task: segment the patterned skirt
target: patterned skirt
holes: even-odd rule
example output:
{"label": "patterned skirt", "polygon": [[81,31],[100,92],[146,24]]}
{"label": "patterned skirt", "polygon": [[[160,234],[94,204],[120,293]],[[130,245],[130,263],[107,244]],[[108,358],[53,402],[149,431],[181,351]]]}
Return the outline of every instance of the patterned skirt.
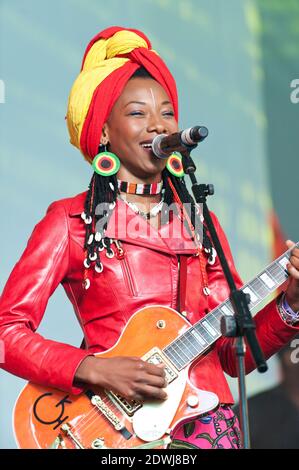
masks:
{"label": "patterned skirt", "polygon": [[167,448],[174,449],[182,448],[189,449],[241,449],[241,434],[238,419],[229,405],[220,405],[217,410],[214,410],[186,423],[179,426],[175,431],[172,437],[172,441]]}

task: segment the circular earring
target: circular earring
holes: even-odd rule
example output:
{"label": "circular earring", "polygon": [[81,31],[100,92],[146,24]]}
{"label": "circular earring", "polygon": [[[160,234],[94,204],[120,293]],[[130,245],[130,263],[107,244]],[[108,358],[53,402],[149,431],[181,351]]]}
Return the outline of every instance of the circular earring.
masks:
{"label": "circular earring", "polygon": [[182,163],[182,157],[179,152],[175,152],[171,154],[167,160],[166,168],[167,168],[170,173],[177,177],[183,177],[184,175],[184,171]]}
{"label": "circular earring", "polygon": [[100,175],[105,176],[109,176],[113,175],[118,172],[118,171],[120,167],[120,161],[118,157],[113,153],[109,152],[105,150],[94,157],[92,164],[94,171]]}

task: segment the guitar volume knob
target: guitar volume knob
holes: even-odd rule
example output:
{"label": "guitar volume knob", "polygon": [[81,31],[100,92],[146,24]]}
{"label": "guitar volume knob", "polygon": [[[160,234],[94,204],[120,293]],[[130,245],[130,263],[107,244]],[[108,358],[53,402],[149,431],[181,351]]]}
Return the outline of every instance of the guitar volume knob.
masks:
{"label": "guitar volume knob", "polygon": [[196,395],[192,395],[187,398],[187,405],[193,408],[198,406],[199,402],[199,400],[197,396]]}

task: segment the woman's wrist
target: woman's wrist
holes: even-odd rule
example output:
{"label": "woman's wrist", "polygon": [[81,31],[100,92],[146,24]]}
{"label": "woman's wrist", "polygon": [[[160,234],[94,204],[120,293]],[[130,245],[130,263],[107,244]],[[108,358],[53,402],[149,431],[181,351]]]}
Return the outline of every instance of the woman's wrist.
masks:
{"label": "woman's wrist", "polygon": [[298,300],[294,301],[289,297],[287,292],[286,292],[283,298],[284,307],[288,310],[290,310],[295,314],[299,312],[299,304]]}
{"label": "woman's wrist", "polygon": [[299,321],[299,306],[298,309],[296,303],[291,303],[287,296],[287,293],[283,293],[278,299],[278,307],[280,314],[282,318],[286,323],[290,325],[294,325],[298,323]]}
{"label": "woman's wrist", "polygon": [[94,366],[96,358],[95,356],[91,355],[83,359],[83,360],[78,367],[76,372],[75,374],[74,381],[77,383],[92,383]]}

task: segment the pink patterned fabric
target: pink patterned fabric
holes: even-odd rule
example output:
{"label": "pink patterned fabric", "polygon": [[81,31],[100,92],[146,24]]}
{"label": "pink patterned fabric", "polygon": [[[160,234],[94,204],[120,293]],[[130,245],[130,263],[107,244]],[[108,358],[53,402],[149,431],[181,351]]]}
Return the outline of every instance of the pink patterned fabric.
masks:
{"label": "pink patterned fabric", "polygon": [[241,448],[241,436],[238,419],[229,405],[221,405],[218,409],[207,413],[200,417],[179,426],[174,433],[172,442],[168,447],[173,449],[178,448],[213,449],[237,449]]}

